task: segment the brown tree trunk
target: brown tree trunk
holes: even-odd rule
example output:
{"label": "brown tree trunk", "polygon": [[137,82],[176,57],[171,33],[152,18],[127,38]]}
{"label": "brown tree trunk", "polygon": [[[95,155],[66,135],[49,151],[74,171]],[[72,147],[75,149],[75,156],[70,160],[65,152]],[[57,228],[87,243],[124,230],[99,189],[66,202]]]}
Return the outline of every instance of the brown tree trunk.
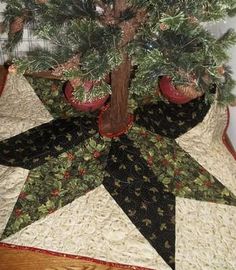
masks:
{"label": "brown tree trunk", "polygon": [[[116,133],[125,129],[128,123],[128,99],[129,91],[128,93],[131,70],[131,60],[126,52],[123,52],[123,62],[116,69],[112,71],[111,82],[112,94],[111,99],[110,108],[104,113],[102,121],[103,125],[102,128],[105,133]],[[114,16],[118,18],[120,16],[121,12],[127,9],[128,5],[126,0],[114,0]]]}
{"label": "brown tree trunk", "polygon": [[123,60],[122,64],[112,71],[111,80],[112,93],[111,98],[110,108],[104,112],[102,122],[102,128],[103,132],[108,133],[116,133],[126,129],[128,122],[128,102],[129,90],[128,92],[131,70],[131,61],[126,53],[123,54]]}

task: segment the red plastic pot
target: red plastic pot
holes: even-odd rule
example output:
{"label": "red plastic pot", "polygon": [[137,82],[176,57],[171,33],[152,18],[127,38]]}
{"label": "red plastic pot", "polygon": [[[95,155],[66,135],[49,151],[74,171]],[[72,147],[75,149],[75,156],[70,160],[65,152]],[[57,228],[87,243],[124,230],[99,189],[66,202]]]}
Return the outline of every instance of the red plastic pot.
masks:
{"label": "red plastic pot", "polygon": [[164,96],[171,102],[177,104],[184,104],[191,101],[194,98],[188,97],[180,93],[174,86],[171,81],[171,78],[167,77],[168,76],[164,76],[160,79],[159,84],[160,90],[163,95]]}
{"label": "red plastic pot", "polygon": [[96,110],[102,107],[108,98],[109,96],[109,94],[99,99],[97,99],[91,102],[80,102],[75,100],[73,94],[72,94],[74,89],[70,83],[71,82],[67,82],[65,88],[64,93],[68,102],[76,109],[80,111],[88,112],[91,111],[91,112]]}

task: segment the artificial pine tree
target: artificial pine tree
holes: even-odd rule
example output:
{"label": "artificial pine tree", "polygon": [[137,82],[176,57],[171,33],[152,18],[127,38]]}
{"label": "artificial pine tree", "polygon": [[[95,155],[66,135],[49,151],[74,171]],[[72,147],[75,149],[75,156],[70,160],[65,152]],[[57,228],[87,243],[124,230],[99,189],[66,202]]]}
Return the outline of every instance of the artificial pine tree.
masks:
{"label": "artificial pine tree", "polygon": [[[8,31],[8,40],[6,47],[10,52],[21,39],[24,26],[32,23],[35,36],[50,41],[51,45],[50,52],[39,48],[29,53],[26,58],[14,60],[19,70],[30,72],[52,69],[54,74],[64,80],[75,82],[74,87],[79,89],[85,81],[101,82],[110,73],[111,100],[109,109],[104,112],[102,118],[102,128],[107,133],[115,133],[126,128],[129,119],[128,110],[128,100],[131,95],[135,97],[148,95],[156,90],[161,77],[171,78],[177,90],[185,94],[189,94],[196,97],[205,93],[207,100],[212,100],[210,90],[213,84],[218,93],[218,97],[221,102],[228,102],[232,100],[231,90],[234,85],[229,68],[224,65],[228,58],[227,49],[236,42],[236,36],[233,30],[229,30],[221,38],[216,39],[202,26],[203,22],[221,19],[227,15],[235,15],[235,0],[197,1],[193,0],[181,1],[166,0],[162,1],[130,0],[7,0],[7,4],[1,29]],[[101,91],[105,84],[100,83]]]}

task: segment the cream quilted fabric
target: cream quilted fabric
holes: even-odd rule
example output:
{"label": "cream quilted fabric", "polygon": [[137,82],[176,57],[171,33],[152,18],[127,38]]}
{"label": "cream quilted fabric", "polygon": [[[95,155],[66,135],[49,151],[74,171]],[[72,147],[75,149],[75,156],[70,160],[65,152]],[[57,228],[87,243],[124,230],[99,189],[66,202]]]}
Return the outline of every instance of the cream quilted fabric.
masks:
{"label": "cream quilted fabric", "polygon": [[[24,77],[13,74],[9,74],[4,90],[0,99],[0,140],[6,139],[23,132],[29,129],[47,122],[51,121],[52,117],[41,102],[30,85]],[[28,170],[21,168],[13,168],[0,165],[0,235],[1,235],[17,200],[19,194],[28,175]]]}

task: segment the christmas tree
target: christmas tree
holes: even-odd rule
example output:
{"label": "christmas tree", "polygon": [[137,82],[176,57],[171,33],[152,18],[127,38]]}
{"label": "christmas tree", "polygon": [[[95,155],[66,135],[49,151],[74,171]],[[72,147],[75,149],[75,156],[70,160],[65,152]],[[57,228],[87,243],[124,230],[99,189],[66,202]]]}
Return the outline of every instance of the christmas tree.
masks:
{"label": "christmas tree", "polygon": [[235,0],[197,1],[190,0],[182,1],[111,0],[10,0],[4,1],[7,5],[4,14],[4,20],[1,25],[2,31],[8,32],[8,41],[5,47],[10,53],[22,38],[24,26],[31,24],[36,37],[50,41],[51,46],[50,50],[36,49],[30,52],[26,58],[13,59],[19,71],[26,72],[52,70],[52,74],[59,77],[63,80],[69,80],[74,88],[74,98],[80,98],[89,88],[101,94],[111,91],[111,99],[109,108],[102,115],[102,129],[107,133],[115,133],[125,129],[129,122],[128,101],[130,97],[141,97],[149,95],[156,91],[161,78],[171,79],[177,91],[192,98],[205,94],[207,101],[212,100],[211,90],[213,85],[217,92],[218,100],[225,103],[231,102],[233,98],[231,91],[234,86],[230,70],[225,64],[228,58],[227,49],[236,43],[236,36],[233,30],[229,29],[222,37],[216,39],[204,28],[203,23],[224,18],[226,16],[235,14]]}

